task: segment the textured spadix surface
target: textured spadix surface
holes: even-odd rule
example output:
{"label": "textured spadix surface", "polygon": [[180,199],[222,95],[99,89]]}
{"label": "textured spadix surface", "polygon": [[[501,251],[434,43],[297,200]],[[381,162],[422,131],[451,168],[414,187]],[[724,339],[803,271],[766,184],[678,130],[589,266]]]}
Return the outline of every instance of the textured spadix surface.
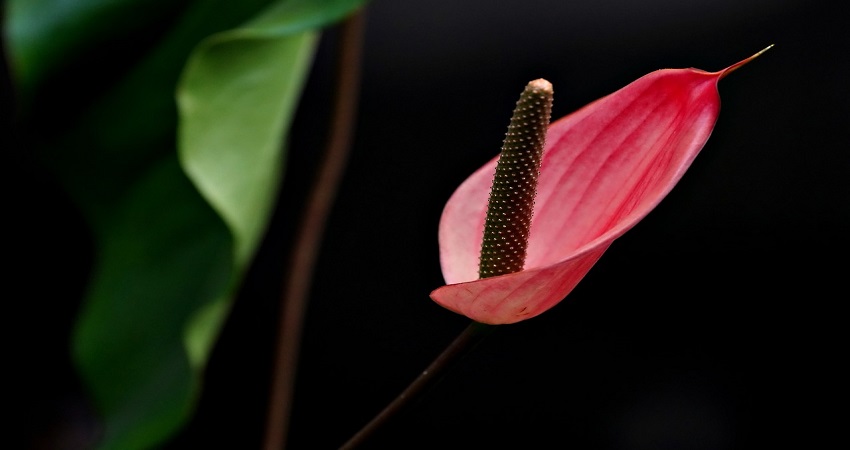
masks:
{"label": "textured spadix surface", "polygon": [[442,271],[447,285],[432,291],[431,298],[442,306],[482,323],[507,324],[531,318],[551,308],[569,294],[616,238],[631,228],[650,212],[675,186],[709,138],[719,113],[720,104],[717,83],[726,75],[752,59],[756,55],[716,73],[694,69],[666,69],[653,72],[553,123],[548,130],[541,168],[524,269],[519,272],[478,280],[478,266],[489,191],[498,157],[485,164],[460,185],[445,206],[439,226],[439,243]]}

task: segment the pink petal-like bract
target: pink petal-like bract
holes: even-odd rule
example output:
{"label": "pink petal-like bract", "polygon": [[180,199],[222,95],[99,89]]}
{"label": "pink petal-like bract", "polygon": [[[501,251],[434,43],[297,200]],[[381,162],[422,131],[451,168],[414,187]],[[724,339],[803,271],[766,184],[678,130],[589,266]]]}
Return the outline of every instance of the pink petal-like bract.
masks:
{"label": "pink petal-like bract", "polygon": [[547,134],[524,269],[519,272],[483,279],[478,279],[478,267],[490,187],[498,157],[484,165],[461,184],[446,204],[439,225],[439,244],[442,272],[447,284],[429,294],[439,305],[479,322],[489,324],[508,324],[535,317],[558,303],[568,295],[613,242],[647,215],[675,186],[707,141],[717,120],[720,104],[717,86],[720,79],[757,56],[762,52],[718,72],[707,72],[695,69],[666,69],[653,72],[551,124]]}

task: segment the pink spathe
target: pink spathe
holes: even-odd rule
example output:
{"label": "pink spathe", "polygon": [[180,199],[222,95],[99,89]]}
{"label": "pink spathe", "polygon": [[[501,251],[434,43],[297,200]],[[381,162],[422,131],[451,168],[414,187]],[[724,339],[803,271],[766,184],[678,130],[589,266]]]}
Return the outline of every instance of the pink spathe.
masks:
{"label": "pink spathe", "polygon": [[489,191],[498,158],[494,158],[464,181],[446,203],[439,226],[439,245],[442,271],[447,285],[432,291],[431,298],[444,307],[481,323],[508,324],[531,318],[551,308],[567,296],[614,241],[644,218],[675,186],[709,138],[718,116],[720,104],[717,84],[725,76],[764,51],[721,71],[710,72],[694,69],[665,69],[648,74],[625,87],[551,124],[547,134],[524,269],[520,272],[478,280],[478,269]]}

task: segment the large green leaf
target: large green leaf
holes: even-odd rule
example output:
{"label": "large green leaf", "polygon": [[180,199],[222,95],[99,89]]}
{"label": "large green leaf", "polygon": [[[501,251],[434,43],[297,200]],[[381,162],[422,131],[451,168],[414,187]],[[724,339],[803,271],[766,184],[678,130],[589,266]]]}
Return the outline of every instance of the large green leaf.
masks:
{"label": "large green leaf", "polygon": [[[317,35],[311,30],[337,20],[363,4],[365,0],[299,0],[276,3],[255,20],[238,29],[218,34],[204,41],[189,60],[177,93],[180,114],[179,153],[184,169],[202,194],[222,217],[234,235],[236,271],[244,270],[252,257],[268,223],[283,171],[285,137],[310,63]],[[221,299],[199,313],[186,336],[192,362],[200,364],[205,360],[226,310]]]}
{"label": "large green leaf", "polygon": [[[243,274],[263,234],[280,180],[287,131],[311,58],[319,28],[362,6],[363,0],[292,0],[272,3],[264,13],[232,30],[268,1],[195,0],[157,46],[124,79],[102,93],[95,93],[91,107],[70,116],[79,118],[67,134],[46,140],[39,150],[82,209],[93,228],[96,244],[96,265],[73,338],[73,355],[103,420],[104,432],[100,445],[104,449],[148,448],[166,439],[189,418],[200,387],[202,369]],[[23,50],[14,55],[37,55],[40,40],[22,41],[21,34],[11,34],[12,46]],[[177,109],[174,96],[184,66],[180,90],[180,161],[176,153]],[[37,86],[36,73],[16,70],[17,86]],[[34,18],[12,12],[7,17],[11,25]],[[30,111],[50,109],[52,105],[31,105]],[[12,66],[22,68],[25,61],[13,59]],[[68,21],[81,20],[79,15],[67,14]]]}

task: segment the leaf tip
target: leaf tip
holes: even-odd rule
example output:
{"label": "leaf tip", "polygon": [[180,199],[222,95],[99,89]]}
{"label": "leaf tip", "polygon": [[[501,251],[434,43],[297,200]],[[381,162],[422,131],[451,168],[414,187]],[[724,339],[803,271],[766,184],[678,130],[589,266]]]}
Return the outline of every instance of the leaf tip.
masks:
{"label": "leaf tip", "polygon": [[721,79],[725,77],[734,71],[758,57],[770,49],[775,45],[773,43],[765,48],[749,57],[737,63],[730,66],[723,70],[719,74],[719,78]]}

